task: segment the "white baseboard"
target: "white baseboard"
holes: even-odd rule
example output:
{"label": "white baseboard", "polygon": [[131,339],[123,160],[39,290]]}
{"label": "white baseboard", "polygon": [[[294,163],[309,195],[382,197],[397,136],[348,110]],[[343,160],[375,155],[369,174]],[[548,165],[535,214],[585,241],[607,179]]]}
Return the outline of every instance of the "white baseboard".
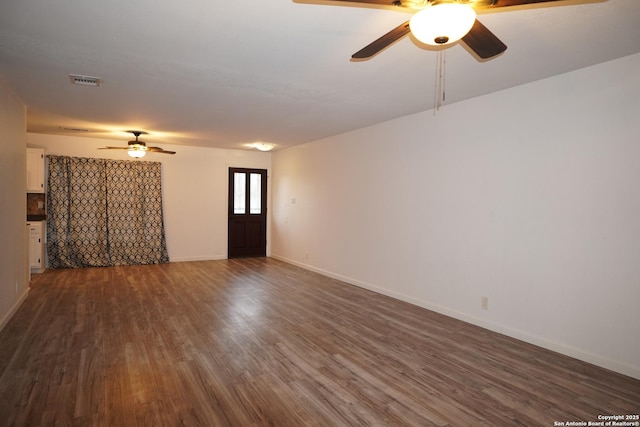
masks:
{"label": "white baseboard", "polygon": [[607,369],[633,378],[640,379],[640,366],[632,366],[565,344],[503,325],[481,319],[441,306],[409,296],[382,288],[328,271],[281,256],[272,254],[271,257],[282,261],[326,276],[335,279],[387,296],[448,316],[528,343]]}
{"label": "white baseboard", "polygon": [[27,288],[11,308],[4,316],[0,321],[0,332],[4,328],[26,299],[28,295],[30,287]]}
{"label": "white baseboard", "polygon": [[185,257],[170,257],[170,262],[182,262],[199,261],[203,261],[220,260],[227,259],[227,255],[213,255],[211,256],[207,256]]}

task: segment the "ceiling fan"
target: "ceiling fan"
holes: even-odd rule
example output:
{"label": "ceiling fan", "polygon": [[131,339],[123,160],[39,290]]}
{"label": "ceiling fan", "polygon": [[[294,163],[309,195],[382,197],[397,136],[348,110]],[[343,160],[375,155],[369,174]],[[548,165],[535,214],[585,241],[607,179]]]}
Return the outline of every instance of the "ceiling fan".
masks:
{"label": "ceiling fan", "polygon": [[448,45],[460,40],[482,59],[489,59],[505,51],[508,47],[488,29],[476,19],[476,10],[488,10],[511,6],[516,6],[557,1],[562,0],[333,0],[341,2],[361,3],[378,6],[393,6],[403,9],[407,12],[414,13],[410,20],[400,25],[352,55],[352,59],[369,59],[410,32],[422,43],[437,46]]}
{"label": "ceiling fan", "polygon": [[147,152],[170,154],[175,154],[175,151],[171,151],[165,150],[159,147],[148,147],[145,142],[138,140],[139,136],[143,134],[148,134],[147,132],[135,130],[128,130],[127,132],[131,133],[136,136],[134,141],[128,141],[128,147],[117,147],[109,146],[98,149],[114,149],[127,150],[129,156],[136,158],[140,158],[145,156]]}

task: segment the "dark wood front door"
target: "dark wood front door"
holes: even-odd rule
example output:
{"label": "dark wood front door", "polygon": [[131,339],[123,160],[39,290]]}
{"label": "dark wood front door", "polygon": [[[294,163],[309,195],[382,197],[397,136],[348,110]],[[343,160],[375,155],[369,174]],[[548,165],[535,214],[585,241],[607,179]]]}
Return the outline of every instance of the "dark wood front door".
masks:
{"label": "dark wood front door", "polygon": [[266,256],[267,170],[261,169],[229,168],[228,244],[228,258],[247,257],[257,257]]}

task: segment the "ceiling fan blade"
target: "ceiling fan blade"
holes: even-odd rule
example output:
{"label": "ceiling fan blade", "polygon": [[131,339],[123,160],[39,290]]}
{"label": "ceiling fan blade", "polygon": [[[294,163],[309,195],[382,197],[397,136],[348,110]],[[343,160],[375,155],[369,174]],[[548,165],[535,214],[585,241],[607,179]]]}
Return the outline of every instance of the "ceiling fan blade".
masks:
{"label": "ceiling fan blade", "polygon": [[501,40],[496,37],[493,33],[477,20],[476,20],[471,30],[461,40],[482,59],[487,59],[495,56],[505,51],[507,47]]}
{"label": "ceiling fan blade", "polygon": [[352,55],[352,58],[357,59],[365,59],[370,58],[409,33],[410,32],[409,21],[407,21],[392,30],[368,45],[359,51]]}
{"label": "ceiling fan blade", "polygon": [[491,5],[486,6],[487,8],[504,7],[524,5],[539,3],[551,2],[556,1],[562,1],[560,0],[493,0]]}
{"label": "ceiling fan blade", "polygon": [[101,147],[97,149],[114,149],[127,150],[130,148],[128,147],[118,147],[109,146],[105,147]]}
{"label": "ceiling fan blade", "polygon": [[170,154],[174,154],[177,152],[173,151],[165,150],[159,147],[147,147],[147,151],[151,152],[160,153]]}
{"label": "ceiling fan blade", "polygon": [[338,2],[360,3],[377,5],[390,6],[401,6],[397,0],[332,0]]}

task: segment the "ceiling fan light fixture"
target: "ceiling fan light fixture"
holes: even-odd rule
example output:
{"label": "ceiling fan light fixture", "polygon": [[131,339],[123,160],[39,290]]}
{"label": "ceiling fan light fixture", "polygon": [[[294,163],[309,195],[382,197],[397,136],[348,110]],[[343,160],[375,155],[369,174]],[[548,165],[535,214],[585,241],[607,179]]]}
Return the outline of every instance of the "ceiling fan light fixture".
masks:
{"label": "ceiling fan light fixture", "polygon": [[140,145],[130,145],[128,150],[127,151],[127,152],[130,157],[137,158],[141,158],[145,156],[147,151],[145,146]]}
{"label": "ceiling fan light fixture", "polygon": [[435,46],[451,44],[459,40],[463,37],[471,30],[476,18],[476,13],[470,6],[458,3],[437,3],[429,6],[419,11],[412,16],[409,23],[410,29],[413,35],[421,42],[426,44]]}

